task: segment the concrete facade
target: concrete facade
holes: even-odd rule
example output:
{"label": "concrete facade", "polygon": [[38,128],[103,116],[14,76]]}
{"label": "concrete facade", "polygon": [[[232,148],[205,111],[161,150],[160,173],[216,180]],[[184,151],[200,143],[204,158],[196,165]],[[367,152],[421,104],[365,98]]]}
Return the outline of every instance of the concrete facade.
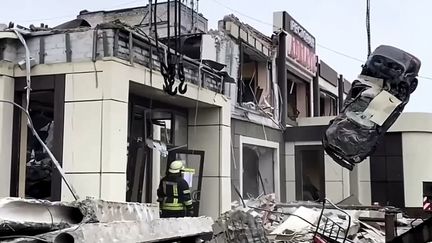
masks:
{"label": "concrete facade", "polygon": [[[37,65],[30,72],[36,77],[64,74],[64,118],[62,126],[63,144],[61,161],[68,178],[81,197],[92,197],[115,201],[127,201],[127,178],[132,96],[163,104],[166,109],[183,109],[187,115],[187,132],[182,130],[187,150],[205,152],[199,214],[215,218],[231,208],[231,202],[239,199],[235,187],[246,197],[244,187],[249,179],[261,184],[258,178],[243,178],[252,156],[244,151],[257,152],[257,168],[265,177],[262,183],[267,193],[274,193],[281,202],[299,200],[300,182],[298,151],[309,147],[318,152],[320,158],[314,158],[324,166],[314,171],[322,177],[324,195],[336,203],[354,194],[362,204],[369,205],[377,199],[377,184],[389,183],[374,178],[377,158],[368,158],[349,173],[333,161],[321,148],[322,133],[332,117],[321,117],[317,112],[323,104],[325,112],[334,111],[331,103],[319,104],[322,92],[336,97],[341,103],[351,85],[323,62],[316,59],[315,49],[292,32],[284,39],[288,52],[279,54],[273,38],[267,37],[231,15],[220,21],[218,30],[207,32],[207,19],[197,14],[193,25],[187,8],[183,5],[184,34],[206,32],[198,35],[201,62],[185,57],[187,65],[185,69],[188,92],[183,95],[169,96],[163,92],[164,81],[158,69],[160,64],[156,59],[151,41],[134,31],[103,26],[98,29],[84,28],[68,31],[33,33],[27,36],[27,42]],[[389,132],[401,134],[401,155],[403,163],[404,206],[421,207],[421,183],[432,179],[427,173],[429,166],[424,162],[432,140],[432,118],[430,114],[404,113]],[[25,58],[24,48],[15,40],[0,38],[0,44],[5,46],[0,59],[0,100],[14,101],[16,79],[23,78],[26,73],[15,64]],[[2,164],[0,196],[9,196],[11,191],[13,150],[14,113],[11,105],[0,103],[0,164]],[[77,17],[86,20],[93,26],[120,18],[124,23],[135,26],[148,11],[147,7],[111,11],[83,12]],[[152,202],[156,201],[156,189],[162,174],[163,160],[160,151],[153,149],[151,157],[151,177],[148,181]],[[241,87],[249,80],[253,95],[258,95],[258,88],[263,89],[259,99],[242,103]],[[224,65],[223,70],[234,82],[224,83],[220,75],[202,63],[210,60]],[[166,36],[166,4],[159,4],[157,14],[160,18],[160,37]],[[300,113],[288,124],[282,124],[283,110],[293,104]],[[21,157],[20,172],[20,192],[24,194],[25,162]],[[70,201],[73,197],[63,182],[60,189],[61,200]],[[156,140],[162,139],[162,129],[153,129],[151,137]],[[148,17],[144,17],[142,29],[148,31]],[[309,51],[304,55],[298,52],[303,44]],[[280,96],[295,94],[287,103]],[[283,67],[278,67],[276,59],[282,55]],[[281,71],[288,73],[283,81],[277,76]],[[281,22],[281,14],[275,14],[275,24]],[[27,138],[26,129],[21,129],[20,138]],[[378,159],[388,160],[388,154],[381,154]],[[26,148],[22,141],[18,149]],[[286,87],[289,82],[296,85]],[[301,60],[306,55],[309,60]],[[282,90],[282,81],[286,89]],[[43,44],[44,54],[40,49]]]}
{"label": "concrete facade", "polygon": [[[41,37],[45,40],[46,54],[45,63],[38,62],[31,72],[32,76],[65,75],[64,101],[63,148],[61,161],[67,178],[75,188],[80,198],[91,197],[114,201],[126,201],[126,177],[128,158],[128,142],[129,98],[131,93],[139,94],[154,101],[165,102],[182,106],[189,111],[187,145],[189,150],[200,150],[206,153],[206,162],[203,179],[200,214],[215,217],[229,209],[231,200],[229,147],[231,103],[224,95],[189,83],[187,94],[170,97],[162,92],[163,79],[159,72],[151,71],[148,67],[112,56],[98,57],[96,61],[91,61],[94,45],[84,45],[85,40],[93,40],[93,31],[70,33],[71,45],[75,48],[83,45],[82,52],[73,52],[74,59],[68,62],[64,52],[56,57],[57,50],[62,50],[62,46],[54,46],[52,41],[66,37],[63,33],[39,37],[27,38],[32,55],[37,56]],[[13,107],[9,104],[0,104],[1,117],[0,121],[1,127],[2,161],[4,168],[3,185],[0,190],[1,196],[9,196],[11,180],[10,173],[12,142]],[[1,63],[1,88],[0,99],[14,101],[15,79],[25,76],[25,72],[16,65]],[[61,200],[68,201],[73,200],[72,195],[63,182],[61,189]],[[22,55],[18,46],[15,60],[9,60],[16,63]],[[153,182],[151,190],[156,191],[158,184]],[[158,171],[156,178],[161,178]],[[23,180],[24,172],[19,180]]]}

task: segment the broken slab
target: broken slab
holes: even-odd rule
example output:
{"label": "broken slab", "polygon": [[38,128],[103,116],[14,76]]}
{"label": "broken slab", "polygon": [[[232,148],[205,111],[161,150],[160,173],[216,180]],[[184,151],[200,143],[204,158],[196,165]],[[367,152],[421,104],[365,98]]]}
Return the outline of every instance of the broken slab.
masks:
{"label": "broken slab", "polygon": [[96,199],[88,199],[66,203],[62,202],[52,202],[44,200],[13,198],[4,198],[0,200],[0,235],[34,235],[56,230],[67,228],[84,223],[104,223],[116,221],[140,221],[149,222],[159,218],[159,208],[157,204],[128,203],[116,202],[112,202]]}
{"label": "broken slab", "polygon": [[32,235],[60,229],[66,228],[79,223],[83,220],[83,215],[79,209],[64,203],[58,202],[53,202],[42,200],[25,199],[15,198],[4,198],[0,200],[0,235],[6,235],[27,234]]}
{"label": "broken slab", "polygon": [[317,224],[321,212],[310,209],[304,207],[300,207],[294,211],[293,215],[288,217],[288,219],[278,226],[274,231],[269,234],[273,235],[277,235],[290,234],[296,232],[309,231],[310,228]]}
{"label": "broken slab", "polygon": [[86,200],[76,201],[71,204],[78,208],[79,208],[84,216],[83,222],[102,223],[117,221],[141,221],[150,222],[155,219],[159,219],[159,208],[158,204],[145,203],[127,202],[112,202],[99,199],[84,199]]}
{"label": "broken slab", "polygon": [[[65,229],[36,236],[48,242],[64,242],[85,243],[89,242],[96,243],[101,243],[120,242],[125,243],[148,242],[155,242],[180,239],[185,239],[197,237],[209,240],[213,233],[212,228],[213,220],[209,217],[196,217],[192,218],[179,218],[155,219],[150,222],[142,221],[121,221],[105,223],[92,223],[79,225]],[[8,241],[12,243],[34,242],[24,238]]]}

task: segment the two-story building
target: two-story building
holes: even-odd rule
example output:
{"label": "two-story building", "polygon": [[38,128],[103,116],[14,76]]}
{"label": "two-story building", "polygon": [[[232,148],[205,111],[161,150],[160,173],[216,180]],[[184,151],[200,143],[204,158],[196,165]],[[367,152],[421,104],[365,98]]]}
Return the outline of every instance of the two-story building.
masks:
{"label": "two-story building", "polygon": [[[421,146],[413,146],[415,139],[423,139],[422,147],[429,142],[427,125],[429,118],[419,114],[403,115],[388,135],[384,147],[350,173],[340,167],[323,151],[320,140],[330,118],[341,110],[343,100],[351,84],[317,55],[315,37],[286,12],[274,12],[274,34],[267,36],[232,15],[225,16],[218,24],[218,30],[208,30],[207,20],[188,6],[180,4],[181,23],[167,16],[176,9],[165,2],[156,5],[109,11],[81,11],[76,20],[51,28],[21,29],[24,41],[11,29],[0,30],[0,99],[24,105],[29,101],[29,110],[35,129],[60,162],[68,180],[80,195],[119,201],[155,202],[158,183],[167,170],[168,163],[175,159],[185,159],[186,166],[196,170],[191,184],[198,214],[215,217],[230,208],[231,202],[239,199],[239,195],[246,198],[273,192],[281,202],[297,200],[316,200],[325,196],[336,202],[353,195],[358,197],[361,203],[386,202],[410,208],[420,207],[420,183],[432,181],[426,172],[414,180],[409,179],[419,170],[407,165],[407,160],[421,167]],[[27,128],[25,114],[8,103],[0,102],[0,162],[2,166],[0,196],[15,196],[57,200],[73,200],[72,195],[46,153]],[[159,70],[173,43],[181,43],[179,51],[183,58],[187,90],[185,94],[169,95],[163,89],[165,81]],[[27,101],[26,57],[31,57],[31,95]],[[181,29],[177,36],[168,35],[168,26],[172,35],[179,24]],[[405,193],[395,198],[394,188]],[[414,186],[416,190],[408,190],[407,186]],[[418,125],[409,127],[410,121]]]}

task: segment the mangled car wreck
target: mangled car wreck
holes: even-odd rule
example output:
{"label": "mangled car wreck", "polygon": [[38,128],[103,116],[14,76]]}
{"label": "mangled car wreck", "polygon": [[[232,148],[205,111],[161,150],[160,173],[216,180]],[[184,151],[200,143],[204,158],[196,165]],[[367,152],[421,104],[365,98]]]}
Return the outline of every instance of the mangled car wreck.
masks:
{"label": "mangled car wreck", "polygon": [[411,92],[414,92],[417,86],[417,78],[421,64],[420,60],[412,55],[402,50],[389,46],[381,45],[370,56],[363,67],[362,71],[357,80],[352,83],[351,89],[346,97],[342,111],[335,119],[331,120],[330,124],[324,135],[323,142],[324,149],[336,162],[347,169],[352,170],[355,164],[361,162],[373,152],[385,133],[393,124],[402,112],[409,100]]}

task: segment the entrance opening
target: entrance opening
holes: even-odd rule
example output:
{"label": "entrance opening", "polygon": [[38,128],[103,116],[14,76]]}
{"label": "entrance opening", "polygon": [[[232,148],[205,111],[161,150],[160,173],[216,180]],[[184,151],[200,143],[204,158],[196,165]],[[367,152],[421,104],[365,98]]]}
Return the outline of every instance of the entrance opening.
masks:
{"label": "entrance opening", "polygon": [[299,148],[297,145],[296,150],[296,182],[297,200],[310,201],[316,201],[324,199],[325,191],[325,185],[324,162],[324,153],[322,148],[312,148],[316,146],[303,146]]}
{"label": "entrance opening", "polygon": [[168,160],[169,152],[175,149],[183,148],[187,148],[187,112],[179,108],[171,106],[154,101],[132,96],[129,108],[128,141],[127,186],[126,195],[126,200],[130,202],[146,202],[144,203],[156,202],[157,197],[156,192],[161,177],[165,176],[166,165]]}
{"label": "entrance opening", "polygon": [[244,198],[253,197],[258,197],[259,195],[273,193],[275,192],[274,177],[274,149],[270,148],[244,144],[243,147],[243,196]]}
{"label": "entrance opening", "polygon": [[[170,151],[167,162],[164,166],[160,165],[165,169],[164,176],[168,173],[169,163],[175,160],[181,160],[185,162],[185,169],[184,178],[188,183],[190,187],[191,195],[193,203],[194,211],[194,215],[196,218],[199,214],[200,202],[200,195],[202,184],[202,180],[204,165],[205,153],[204,151],[190,150],[184,150],[181,149],[177,150]],[[194,171],[190,171],[191,168]]]}

